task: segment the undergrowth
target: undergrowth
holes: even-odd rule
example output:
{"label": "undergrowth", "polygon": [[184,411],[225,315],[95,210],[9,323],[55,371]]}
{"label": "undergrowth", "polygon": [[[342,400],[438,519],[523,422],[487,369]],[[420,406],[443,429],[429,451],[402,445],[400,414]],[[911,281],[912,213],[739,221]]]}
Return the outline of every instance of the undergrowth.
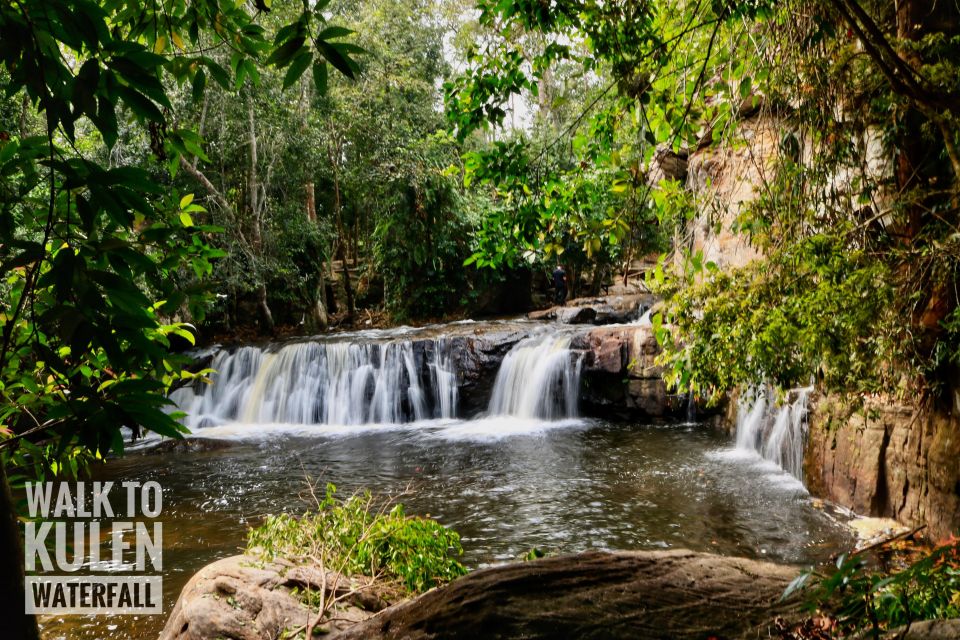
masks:
{"label": "undergrowth", "polygon": [[431,519],[406,515],[402,505],[378,504],[370,492],[358,493],[344,500],[336,497],[336,486],[328,484],[323,498],[317,501],[316,509],[298,517],[286,514],[268,516],[262,525],[248,531],[247,552],[271,559],[280,557],[296,562],[311,562],[347,576],[363,575],[397,583],[410,592],[419,593],[464,575],[467,571],[458,559],[463,553],[458,534]]}
{"label": "undergrowth", "polygon": [[920,547],[908,542],[898,542],[878,550],[879,562],[871,562],[865,553],[842,554],[828,570],[805,572],[792,582],[784,594],[785,598],[800,590],[805,591],[805,601],[809,608],[816,611],[819,622],[816,626],[820,635],[805,633],[799,629],[783,636],[789,638],[879,638],[887,631],[925,620],[960,618],[960,539],[952,538],[935,547]]}

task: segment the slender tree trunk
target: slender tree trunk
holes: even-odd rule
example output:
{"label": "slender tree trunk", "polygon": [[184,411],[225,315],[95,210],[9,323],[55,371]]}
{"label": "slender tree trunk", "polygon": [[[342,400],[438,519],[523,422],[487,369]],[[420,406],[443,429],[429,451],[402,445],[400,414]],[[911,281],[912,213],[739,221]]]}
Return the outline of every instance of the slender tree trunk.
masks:
{"label": "slender tree trunk", "polygon": [[25,601],[24,568],[24,553],[21,540],[19,523],[5,468],[0,464],[0,538],[0,596],[5,609],[3,637],[13,640],[40,640],[40,635],[35,616],[23,613]]}
{"label": "slender tree trunk", "polygon": [[[328,326],[328,317],[325,299],[324,261],[321,261],[317,268],[317,284],[315,289],[313,305],[311,311],[314,329],[325,330]],[[315,201],[315,184],[311,181],[307,181],[304,186],[305,192],[305,205],[307,220],[316,225],[317,219]]]}
{"label": "slender tree trunk", "polygon": [[[910,243],[920,230],[924,208],[923,203],[915,201],[916,194],[911,191],[922,185],[924,175],[923,166],[925,157],[929,152],[924,143],[921,131],[924,119],[916,107],[910,107],[901,116],[899,129],[903,132],[897,143],[898,151],[896,155],[896,180],[898,191],[910,199],[906,204],[906,219],[904,227],[905,240]],[[897,5],[897,37],[903,40],[913,40],[917,35],[919,21],[923,19],[918,13],[917,3],[912,0],[900,0]],[[919,61],[908,53],[905,59],[913,66],[917,66]]]}
{"label": "slender tree trunk", "polygon": [[[198,135],[202,138],[205,131],[206,115],[207,116],[209,100],[209,94],[205,89],[204,91],[201,112],[198,129]],[[191,164],[195,169],[198,163],[200,157],[194,156]]]}
{"label": "slender tree trunk", "polygon": [[359,216],[356,216],[354,221],[352,237],[352,264],[355,269],[358,265],[358,261],[359,227]]}
{"label": "slender tree trunk", "polygon": [[353,324],[355,316],[355,308],[353,291],[348,268],[347,253],[346,247],[348,239],[342,216],[342,210],[341,193],[339,177],[339,163],[342,150],[338,142],[335,148],[330,148],[330,158],[333,169],[334,189],[334,208],[336,215],[336,221],[339,238],[337,245],[337,258],[341,263],[344,290],[347,306],[347,319],[349,324]]}
{"label": "slender tree trunk", "polygon": [[[326,330],[329,321],[326,304],[326,296],[324,272],[324,265],[325,261],[322,257],[316,268],[317,283],[315,288],[313,304],[310,313],[312,318],[313,330]],[[301,81],[299,106],[300,124],[301,135],[306,139],[310,99],[310,84],[306,81]],[[316,225],[317,221],[315,185],[309,174],[304,184],[305,210],[306,217],[311,224]],[[312,171],[313,167],[309,167],[308,172]]]}
{"label": "slender tree trunk", "polygon": [[[252,238],[255,256],[262,260],[263,250],[261,221],[262,215],[262,204],[260,200],[260,187],[258,171],[258,152],[253,99],[251,91],[247,97],[249,136],[250,160],[248,179],[248,190],[252,229]],[[267,290],[265,280],[266,274],[262,273],[258,264],[255,272],[259,283],[257,290],[257,302],[260,313],[261,329],[266,333],[272,334],[275,329],[273,317],[267,301]]]}
{"label": "slender tree trunk", "polygon": [[19,122],[19,134],[21,141],[27,137],[27,118],[30,102],[28,95],[25,92],[21,101],[21,110]]}

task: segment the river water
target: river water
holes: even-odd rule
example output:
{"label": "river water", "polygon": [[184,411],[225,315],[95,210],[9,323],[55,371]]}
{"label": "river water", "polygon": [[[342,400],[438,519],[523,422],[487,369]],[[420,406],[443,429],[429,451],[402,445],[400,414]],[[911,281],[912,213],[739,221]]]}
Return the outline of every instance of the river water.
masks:
{"label": "river water", "polygon": [[[224,447],[204,451],[140,452],[112,462],[96,473],[98,479],[157,480],[164,488],[164,612],[169,613],[182,586],[197,569],[212,561],[238,552],[243,547],[246,530],[268,513],[304,511],[305,478],[336,483],[342,496],[364,487],[382,495],[400,493],[409,513],[430,516],[461,532],[465,563],[472,568],[518,558],[534,547],[553,554],[595,549],[643,549],[684,548],[795,563],[823,561],[851,539],[837,517],[807,495],[798,481],[761,457],[735,449],[729,437],[699,424],[616,424],[583,418],[552,421],[497,417],[477,420],[433,420],[395,426],[325,426],[227,425],[203,429],[201,435],[223,441]],[[167,616],[51,619],[43,624],[47,638],[154,638]]]}

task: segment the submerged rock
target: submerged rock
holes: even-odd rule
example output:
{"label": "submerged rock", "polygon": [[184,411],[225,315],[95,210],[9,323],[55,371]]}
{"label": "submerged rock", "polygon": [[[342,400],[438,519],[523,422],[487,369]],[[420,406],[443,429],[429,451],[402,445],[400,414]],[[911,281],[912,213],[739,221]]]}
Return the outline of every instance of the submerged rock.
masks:
{"label": "submerged rock", "polygon": [[782,592],[797,572],[796,568],[758,561],[677,550],[615,553],[591,552],[482,569],[412,600],[386,609],[370,619],[330,636],[339,640],[497,638],[546,639],[550,638],[657,639],[750,638],[767,637],[776,617],[794,618],[797,604],[779,602]]}

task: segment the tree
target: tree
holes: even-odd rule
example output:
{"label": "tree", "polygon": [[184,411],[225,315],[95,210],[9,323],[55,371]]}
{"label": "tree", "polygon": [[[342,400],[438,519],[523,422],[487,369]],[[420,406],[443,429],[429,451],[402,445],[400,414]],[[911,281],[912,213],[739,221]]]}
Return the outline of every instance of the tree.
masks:
{"label": "tree", "polygon": [[[188,83],[201,93],[208,74],[224,86],[231,84],[228,72],[209,55],[213,49],[231,49],[235,85],[257,76],[260,63],[285,68],[294,83],[312,63],[318,85],[326,79],[326,63],[352,75],[354,49],[339,40],[346,32],[326,24],[321,3],[307,8],[269,42],[257,19],[267,7],[260,2],[256,12],[230,2],[173,0],[135,8],[113,2],[41,0],[18,0],[0,7],[0,55],[4,95],[22,99],[19,128],[0,134],[0,253],[4,275],[0,353],[3,470],[0,497],[0,538],[13,571],[4,571],[1,596],[9,603],[24,602],[21,556],[17,521],[11,505],[9,483],[51,474],[75,474],[85,462],[123,449],[124,427],[178,437],[184,429],[166,409],[170,386],[195,375],[184,371],[172,348],[173,339],[194,340],[190,327],[175,319],[187,313],[198,319],[203,315],[202,291],[181,287],[188,279],[208,276],[219,253],[202,240],[218,229],[194,223],[205,211],[188,195],[162,188],[160,168],[175,173],[187,156],[204,157],[201,137],[170,119],[170,86]],[[157,164],[146,169],[113,162],[111,151],[127,136],[142,136]],[[7,635],[16,638],[38,637],[33,617],[16,615],[8,619]],[[41,119],[37,136],[28,128],[26,112],[35,108]]]}
{"label": "tree", "polygon": [[[447,116],[462,138],[489,124],[503,124],[510,96],[537,93],[559,64],[577,63],[600,78],[615,97],[588,103],[569,129],[608,120],[619,130],[636,121],[634,144],[624,154],[616,143],[598,144],[580,157],[572,172],[545,173],[542,153],[525,140],[500,142],[472,157],[469,172],[497,187],[506,206],[480,234],[475,263],[492,266],[532,251],[550,254],[549,233],[567,225],[574,231],[583,200],[572,198],[551,212],[557,191],[575,193],[580,174],[608,167],[599,189],[630,191],[631,185],[661,223],[681,225],[694,214],[689,195],[667,183],[649,184],[657,148],[684,155],[713,144],[743,144],[738,120],[760,113],[779,122],[781,152],[775,160],[775,177],[759,188],[762,196],[737,218],[733,231],[745,234],[766,255],[762,263],[735,273],[720,273],[700,255],[674,246],[680,268],[660,267],[653,282],[669,300],[667,312],[655,319],[670,383],[715,399],[734,386],[772,381],[784,386],[806,384],[814,373],[829,387],[950,398],[948,383],[960,362],[956,309],[958,178],[958,11],[954,5],[901,2],[895,6],[867,0],[696,2],[561,2],[549,11],[540,3],[520,1],[481,4],[481,20],[495,28],[467,71],[447,86]],[[603,247],[618,217],[610,208],[598,233],[581,233],[585,249]],[[518,30],[539,34],[544,47],[533,55],[507,36]],[[876,149],[896,170],[876,171]],[[604,141],[593,130],[587,140]]]}
{"label": "tree", "polygon": [[[675,223],[652,205],[650,166],[658,145],[677,152],[695,148],[701,139],[723,129],[734,103],[705,81],[728,62],[729,50],[742,34],[726,25],[762,11],[761,3],[618,2],[610,3],[563,2],[550,12],[534,2],[482,3],[480,21],[491,33],[471,56],[468,70],[446,85],[447,118],[461,140],[469,138],[482,128],[504,126],[509,102],[514,96],[540,97],[541,118],[532,135],[502,135],[488,147],[481,146],[466,157],[468,180],[491,186],[503,205],[485,220],[472,261],[487,268],[534,258],[550,260],[562,254],[578,268],[594,268],[598,276],[605,266],[636,254],[663,249]],[[566,77],[587,88],[571,105],[538,94]]]}

